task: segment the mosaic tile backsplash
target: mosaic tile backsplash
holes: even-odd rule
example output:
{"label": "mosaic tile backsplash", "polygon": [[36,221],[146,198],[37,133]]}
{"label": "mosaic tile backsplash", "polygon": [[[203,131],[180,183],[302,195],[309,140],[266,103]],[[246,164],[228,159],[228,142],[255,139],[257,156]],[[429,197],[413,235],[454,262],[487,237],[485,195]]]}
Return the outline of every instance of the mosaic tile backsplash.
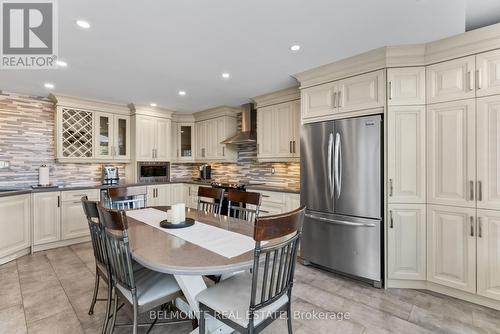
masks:
{"label": "mosaic tile backsplash", "polygon": [[[38,169],[42,164],[50,167],[51,182],[60,185],[83,185],[100,183],[102,165],[85,163],[77,164],[56,162],[55,131],[55,106],[47,98],[22,95],[0,91],[0,161],[6,161],[10,164],[9,168],[0,169],[0,187],[17,186],[29,186],[38,184]],[[280,183],[295,187],[299,187],[300,179],[300,163],[258,163],[257,158],[257,149],[255,144],[248,144],[239,146],[239,154],[237,163],[212,163],[212,179],[236,182],[247,182]],[[171,167],[171,178],[198,178],[198,164],[181,164],[173,163]],[[125,179],[125,164],[118,164],[121,179]],[[241,128],[241,117],[239,117],[239,124]]]}
{"label": "mosaic tile backsplash", "polygon": [[[55,159],[56,154],[55,139],[55,107],[52,102],[45,98],[21,95],[12,93],[0,92],[0,161],[6,161],[10,164],[9,168],[0,169],[0,186],[29,186],[38,184],[38,168],[44,164],[50,167],[50,173],[51,183],[62,185],[83,185],[100,183],[102,164],[79,164],[57,163]],[[117,165],[123,174],[125,170],[124,165]]]}

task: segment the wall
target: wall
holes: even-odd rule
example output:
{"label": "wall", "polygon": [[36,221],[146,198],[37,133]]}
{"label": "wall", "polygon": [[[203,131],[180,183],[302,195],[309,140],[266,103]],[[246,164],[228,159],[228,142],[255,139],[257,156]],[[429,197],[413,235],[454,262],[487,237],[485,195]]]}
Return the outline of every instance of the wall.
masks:
{"label": "wall", "polygon": [[[0,161],[9,161],[10,167],[6,169],[0,169],[0,186],[30,186],[38,183],[38,167],[44,164],[50,167],[51,180],[60,185],[78,185],[100,183],[101,173],[101,164],[63,164],[55,162],[55,107],[52,102],[45,98],[33,96],[28,96],[0,91]],[[116,165],[120,167],[122,177],[124,177],[124,165]]]}

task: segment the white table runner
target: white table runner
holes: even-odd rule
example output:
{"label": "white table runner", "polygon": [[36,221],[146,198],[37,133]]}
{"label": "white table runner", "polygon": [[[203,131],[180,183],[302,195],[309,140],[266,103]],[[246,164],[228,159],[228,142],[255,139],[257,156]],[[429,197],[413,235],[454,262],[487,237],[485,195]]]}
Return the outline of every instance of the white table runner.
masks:
{"label": "white table runner", "polygon": [[255,245],[255,241],[250,237],[196,221],[194,225],[189,227],[177,229],[165,229],[160,227],[160,222],[166,219],[166,212],[152,208],[127,211],[127,216],[157,228],[162,231],[173,235],[227,258],[233,258],[254,249]]}

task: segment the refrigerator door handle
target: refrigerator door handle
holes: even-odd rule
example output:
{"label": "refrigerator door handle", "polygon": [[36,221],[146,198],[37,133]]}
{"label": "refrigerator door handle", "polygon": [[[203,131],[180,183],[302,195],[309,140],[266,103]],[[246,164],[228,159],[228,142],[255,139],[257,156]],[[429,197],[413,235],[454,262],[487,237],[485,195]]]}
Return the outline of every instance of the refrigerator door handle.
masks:
{"label": "refrigerator door handle", "polygon": [[332,170],[332,157],[333,137],[333,133],[330,133],[329,137],[328,148],[328,178],[329,182],[328,185],[330,193],[330,196],[333,197],[333,189]]}
{"label": "refrigerator door handle", "polygon": [[306,217],[309,218],[326,222],[339,225],[344,225],[356,227],[376,227],[376,224],[370,223],[361,223],[349,222],[340,220],[330,219],[323,217],[318,216],[311,214],[305,214]]}
{"label": "refrigerator door handle", "polygon": [[340,198],[341,193],[342,179],[342,165],[341,144],[341,140],[340,133],[336,133],[335,144],[335,181],[337,193],[337,198]]}

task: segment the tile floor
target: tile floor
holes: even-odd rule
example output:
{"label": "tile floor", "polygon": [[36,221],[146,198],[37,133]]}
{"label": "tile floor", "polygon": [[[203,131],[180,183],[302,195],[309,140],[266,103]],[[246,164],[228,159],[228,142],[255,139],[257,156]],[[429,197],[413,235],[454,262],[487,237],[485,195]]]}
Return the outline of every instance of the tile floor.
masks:
{"label": "tile floor", "polygon": [[[293,311],[349,312],[350,320],[309,320],[305,318],[294,320],[294,333],[316,334],[383,333],[500,333],[500,312],[451,298],[415,290],[380,290],[316,269],[298,265],[294,290]],[[93,317],[87,314],[94,283],[94,261],[90,244],[86,243],[37,253],[0,266],[0,333],[44,333],[57,334],[100,333],[104,310],[104,302],[98,302]],[[190,333],[191,324],[154,327],[153,333]],[[265,333],[286,333],[286,321],[278,320],[266,329]],[[129,333],[130,329],[120,328],[114,332]],[[121,312],[121,318],[129,318],[129,312]],[[101,288],[101,296],[105,296],[105,288]]]}

